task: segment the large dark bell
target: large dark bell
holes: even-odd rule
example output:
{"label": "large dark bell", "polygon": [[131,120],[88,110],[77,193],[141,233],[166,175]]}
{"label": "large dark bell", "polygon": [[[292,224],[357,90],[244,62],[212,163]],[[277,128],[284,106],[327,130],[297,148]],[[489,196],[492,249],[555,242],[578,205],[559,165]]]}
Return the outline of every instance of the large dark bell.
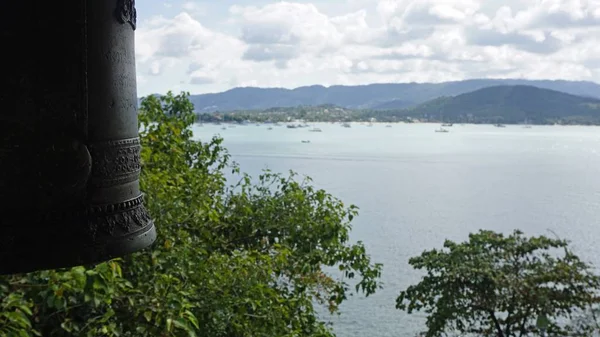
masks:
{"label": "large dark bell", "polygon": [[139,185],[140,163],[140,144],[138,136],[136,79],[134,51],[134,36],[136,13],[133,0],[86,0],[32,1],[0,1],[0,40],[3,56],[0,92],[0,274],[18,273],[96,263],[137,251],[150,245],[156,238],[154,226],[144,207]]}

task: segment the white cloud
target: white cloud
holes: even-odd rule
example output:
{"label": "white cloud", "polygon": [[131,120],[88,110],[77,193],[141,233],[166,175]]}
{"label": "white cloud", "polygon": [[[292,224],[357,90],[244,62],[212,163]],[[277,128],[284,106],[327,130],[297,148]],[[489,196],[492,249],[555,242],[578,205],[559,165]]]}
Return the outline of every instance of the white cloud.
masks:
{"label": "white cloud", "polygon": [[284,2],[278,2],[260,8],[254,7],[232,7],[231,12],[242,28],[241,40],[249,45],[248,51],[244,55],[245,59],[257,61],[282,60],[289,60],[303,53],[317,54],[327,50],[340,48],[344,35],[338,29],[337,25],[328,17],[319,11],[314,5]]}
{"label": "white cloud", "polygon": [[230,6],[224,17],[214,20],[225,24],[210,24],[211,8],[196,1],[181,2],[182,12],[173,16],[161,16],[139,21],[137,33],[136,52],[141,94],[165,91],[174,87],[181,87],[192,92],[218,91],[245,85],[294,87],[303,85],[362,84],[374,82],[441,81],[480,77],[512,77],[591,80],[600,81],[600,0],[511,0],[499,2],[468,0],[316,0],[312,3],[276,1],[260,6]]}
{"label": "white cloud", "polygon": [[193,1],[187,1],[183,3],[182,8],[189,13],[190,13],[196,16],[203,16],[207,14],[208,10],[207,5],[205,4]]}
{"label": "white cloud", "polygon": [[[143,72],[147,68],[147,73],[155,76],[167,73],[172,77],[173,73],[179,74],[179,80],[196,84],[214,83],[219,81],[220,75],[216,70],[223,66],[224,70],[234,60],[239,60],[245,48],[244,44],[235,37],[209,30],[187,13],[183,12],[170,19],[162,17],[153,18],[137,31],[136,50],[136,56],[138,63],[138,72]],[[198,68],[190,72],[190,65],[194,65]],[[177,69],[178,65],[182,65],[185,69]]]}

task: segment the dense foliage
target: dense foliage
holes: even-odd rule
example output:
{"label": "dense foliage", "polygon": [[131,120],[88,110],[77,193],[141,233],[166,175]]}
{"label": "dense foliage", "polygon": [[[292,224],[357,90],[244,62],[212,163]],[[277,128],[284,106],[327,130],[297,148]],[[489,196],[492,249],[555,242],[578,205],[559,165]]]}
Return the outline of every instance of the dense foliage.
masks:
{"label": "dense foliage", "polygon": [[[204,336],[208,337],[311,336],[332,336],[331,329],[316,316],[316,306],[323,305],[333,313],[354,289],[369,296],[379,287],[380,265],[371,262],[362,244],[349,243],[350,222],[357,213],[355,206],[347,206],[324,191],[314,188],[308,179],[265,172],[256,181],[242,174],[238,184],[230,187],[225,179],[228,172],[239,173],[239,169],[231,161],[219,138],[202,142],[193,140],[191,128],[195,118],[188,94],[174,95],[170,93],[161,97],[148,97],[142,101],[139,118],[142,144],[142,168],[141,186],[146,195],[146,203],[159,232],[159,238],[152,248],[123,258],[95,265],[9,276],[0,278],[0,336]],[[325,272],[324,266],[335,266],[342,271],[337,278]]]}
{"label": "dense foliage", "polygon": [[426,274],[419,283],[402,291],[397,299],[397,308],[409,312],[423,310],[427,315],[428,337],[439,336],[445,333],[456,333],[462,336],[469,333],[479,336],[507,337],[512,336],[539,336],[542,329],[552,336],[588,336],[597,326],[593,320],[586,320],[583,316],[597,300],[600,278],[594,274],[592,268],[571,252],[566,241],[544,237],[527,237],[517,230],[508,236],[489,231],[481,231],[469,236],[468,242],[460,243],[446,241],[442,250],[430,250],[410,259],[409,263],[416,269],[424,269]]}

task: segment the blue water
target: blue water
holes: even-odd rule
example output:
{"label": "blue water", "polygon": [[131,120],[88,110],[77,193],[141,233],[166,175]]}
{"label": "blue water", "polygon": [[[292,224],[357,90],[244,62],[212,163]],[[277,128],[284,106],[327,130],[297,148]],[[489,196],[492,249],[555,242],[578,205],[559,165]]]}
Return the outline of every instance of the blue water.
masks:
{"label": "blue water", "polygon": [[342,314],[338,317],[323,317],[334,322],[334,329],[339,337],[360,336],[413,336],[424,329],[422,316],[406,314],[394,308],[396,296],[401,289],[419,280],[420,274],[412,270],[407,262],[409,257],[420,254],[423,250],[440,247],[445,239],[464,240],[469,233],[482,228],[506,232],[518,228],[530,234],[558,235],[571,241],[576,253],[600,267],[600,225],[600,128],[594,127],[538,126],[528,129],[518,126],[496,127],[484,125],[453,125],[448,133],[435,133],[438,124],[395,124],[390,129],[377,123],[371,127],[357,124],[347,129],[335,124],[312,124],[322,129],[322,133],[308,132],[309,128],[295,129],[249,125],[221,130],[221,126],[207,125],[195,127],[195,134],[201,139],[207,139],[215,134],[221,134],[229,151],[245,172],[255,175],[265,168],[284,173],[291,169],[312,177],[315,185],[360,208],[360,215],[354,222],[352,239],[363,241],[374,260],[384,264],[383,277],[385,288],[372,297],[354,297],[342,306]]}

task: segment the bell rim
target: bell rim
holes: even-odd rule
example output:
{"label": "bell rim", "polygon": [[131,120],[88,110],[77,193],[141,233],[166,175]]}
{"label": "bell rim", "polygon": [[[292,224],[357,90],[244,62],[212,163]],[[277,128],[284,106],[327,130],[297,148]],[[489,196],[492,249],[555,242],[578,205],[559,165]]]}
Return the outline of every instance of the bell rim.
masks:
{"label": "bell rim", "polygon": [[[39,253],[43,253],[48,247],[33,248],[19,254],[8,254],[4,257],[0,256],[0,275],[23,274],[32,272],[71,268],[79,266],[99,264],[117,258],[123,257],[143,250],[152,246],[156,240],[157,236],[156,228],[153,221],[149,220],[147,225],[135,232],[122,236],[110,238],[103,238],[95,242],[88,244],[83,244],[74,252],[68,249],[62,250],[56,254],[49,254],[45,252],[46,258],[40,259]],[[67,246],[72,245],[72,243],[64,242],[63,244]],[[53,244],[57,244],[54,240]]]}

